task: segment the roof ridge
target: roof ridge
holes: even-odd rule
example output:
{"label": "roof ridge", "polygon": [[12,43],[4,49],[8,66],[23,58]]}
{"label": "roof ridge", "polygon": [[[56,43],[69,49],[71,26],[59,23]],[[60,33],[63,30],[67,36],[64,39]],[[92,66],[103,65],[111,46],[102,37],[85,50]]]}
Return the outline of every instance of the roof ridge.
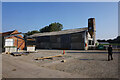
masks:
{"label": "roof ridge", "polygon": [[85,31],[89,28],[87,27],[82,28],[70,29],[60,31],[48,32],[40,33],[36,33],[32,35],[28,36],[29,37],[41,36],[45,36],[56,35],[68,34],[80,32]]}
{"label": "roof ridge", "polygon": [[[85,28],[81,28],[69,29],[58,31],[52,31],[54,32],[58,32],[71,30],[83,29],[87,29],[89,27],[83,27]],[[52,33],[50,32],[42,32],[45,33]],[[40,33],[35,33],[35,34],[39,34]],[[42,34],[41,32],[40,34]],[[34,35],[34,34],[33,34],[33,35]]]}

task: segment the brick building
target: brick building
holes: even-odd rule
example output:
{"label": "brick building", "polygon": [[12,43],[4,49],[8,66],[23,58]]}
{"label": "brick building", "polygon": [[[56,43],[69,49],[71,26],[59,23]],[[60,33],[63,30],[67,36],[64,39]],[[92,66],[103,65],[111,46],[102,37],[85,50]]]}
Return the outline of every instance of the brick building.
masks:
{"label": "brick building", "polygon": [[23,50],[25,46],[25,42],[21,34],[21,33],[16,30],[13,31],[5,32],[1,34],[2,38],[2,46],[3,52],[5,47],[11,47],[9,46],[13,47],[16,47],[18,49]]}

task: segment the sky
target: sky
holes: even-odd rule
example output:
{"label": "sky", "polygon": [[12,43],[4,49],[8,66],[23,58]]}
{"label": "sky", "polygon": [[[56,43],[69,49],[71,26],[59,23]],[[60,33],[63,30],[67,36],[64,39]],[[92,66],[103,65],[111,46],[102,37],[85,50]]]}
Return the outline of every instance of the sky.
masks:
{"label": "sky", "polygon": [[24,33],[30,31],[34,30],[38,30],[52,23],[57,22],[63,24],[63,30],[67,29],[71,29],[87,27],[88,25],[88,19],[91,18],[95,18],[96,24],[96,35],[97,39],[112,39],[117,37],[118,35],[118,3],[116,2],[3,2],[2,5],[2,32],[10,31],[15,29],[19,31]]}

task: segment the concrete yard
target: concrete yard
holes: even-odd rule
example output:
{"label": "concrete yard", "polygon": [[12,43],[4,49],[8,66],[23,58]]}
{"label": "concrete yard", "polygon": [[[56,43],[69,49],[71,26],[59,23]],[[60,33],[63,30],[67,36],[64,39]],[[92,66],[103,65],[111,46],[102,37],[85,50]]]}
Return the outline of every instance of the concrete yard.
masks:
{"label": "concrete yard", "polygon": [[[110,61],[107,61],[107,51],[96,51],[90,50],[86,51],[76,50],[65,50],[66,54],[62,57],[56,57],[52,59],[36,60],[34,59],[37,58],[44,57],[53,56],[57,55],[62,54],[62,50],[36,50],[39,52],[35,53],[31,53],[28,55],[17,56],[13,56],[8,54],[2,54],[2,77],[5,78],[118,78],[118,51],[115,51],[115,53],[113,55],[114,60]],[[66,60],[66,62],[61,62],[61,60]]]}

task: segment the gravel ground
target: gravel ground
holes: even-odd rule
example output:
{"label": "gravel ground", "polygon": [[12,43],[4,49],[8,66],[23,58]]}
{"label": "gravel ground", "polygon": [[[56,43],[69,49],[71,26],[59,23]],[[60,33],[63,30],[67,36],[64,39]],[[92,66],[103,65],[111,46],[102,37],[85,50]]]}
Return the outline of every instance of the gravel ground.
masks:
{"label": "gravel ground", "polygon": [[0,52],[0,79],[2,79],[2,54]]}
{"label": "gravel ground", "polygon": [[[55,57],[52,59],[36,60],[35,61],[36,58],[47,57],[51,56],[62,55],[62,50],[38,50],[37,53],[31,53],[27,55],[18,56],[14,56],[5,54],[4,55],[6,55],[16,60],[25,61],[26,62],[40,66],[42,66],[44,64],[50,63],[54,63],[55,61],[59,61],[63,59],[70,58],[73,56],[71,55],[65,55],[62,57]],[[5,56],[3,56],[3,57],[4,57]]]}
{"label": "gravel ground", "polygon": [[65,63],[57,63],[53,65],[54,64],[51,64],[44,67],[48,68],[61,71],[66,72],[68,72],[74,74],[80,74],[89,76],[93,78],[118,78],[118,54],[113,54],[114,60],[110,61],[107,61],[107,54],[101,54],[97,53],[99,54],[94,53],[96,54],[92,53],[94,54],[84,53],[79,53],[79,56],[78,53],[75,53],[77,54],[71,52],[71,55],[76,55],[77,57],[76,59],[74,56],[74,58],[67,60],[67,58]]}
{"label": "gravel ground", "polygon": [[[61,54],[62,54],[62,50],[37,50],[37,53],[32,53],[26,56],[25,55],[21,56],[14,56],[6,54],[3,54],[2,58],[3,60],[3,71],[4,75],[15,77],[14,76],[17,75],[19,75],[18,71],[17,73],[12,73],[10,74],[10,69],[14,70],[12,72],[16,72],[15,69],[22,69],[19,72],[23,70],[20,74],[22,77],[26,76],[21,74],[25,71],[29,74],[29,71],[28,72],[26,66],[29,66],[31,70],[30,71],[34,73],[32,74],[36,74],[38,73],[40,67],[40,70],[44,70],[44,68],[46,73],[47,71],[48,75],[46,76],[44,76],[39,73],[39,75],[34,75],[31,77],[51,77],[49,74],[50,72],[51,74],[51,70],[53,70],[53,72],[57,72],[57,70],[59,74],[53,75],[51,76],[57,78],[57,76],[60,77],[64,78],[65,76],[63,74],[66,74],[67,77],[71,77],[69,76],[71,75],[82,78],[86,77],[87,78],[118,78],[118,53],[113,54],[114,60],[110,61],[107,61],[107,56],[106,51],[89,51],[71,50],[66,50],[66,55],[65,53],[64,57],[57,57],[52,59],[54,60],[49,59],[41,60],[35,60],[35,58],[45,57],[58,55]],[[62,62],[60,61],[64,59],[67,62]],[[6,67],[8,64],[8,62],[11,67]],[[36,67],[36,69],[33,69],[33,67]],[[19,62],[20,63],[15,63],[15,62]],[[62,75],[60,72],[63,72]],[[33,75],[31,74],[27,76]],[[21,64],[21,66],[18,65]],[[13,74],[15,75],[13,76],[12,75]],[[22,65],[23,64],[25,65]]]}

